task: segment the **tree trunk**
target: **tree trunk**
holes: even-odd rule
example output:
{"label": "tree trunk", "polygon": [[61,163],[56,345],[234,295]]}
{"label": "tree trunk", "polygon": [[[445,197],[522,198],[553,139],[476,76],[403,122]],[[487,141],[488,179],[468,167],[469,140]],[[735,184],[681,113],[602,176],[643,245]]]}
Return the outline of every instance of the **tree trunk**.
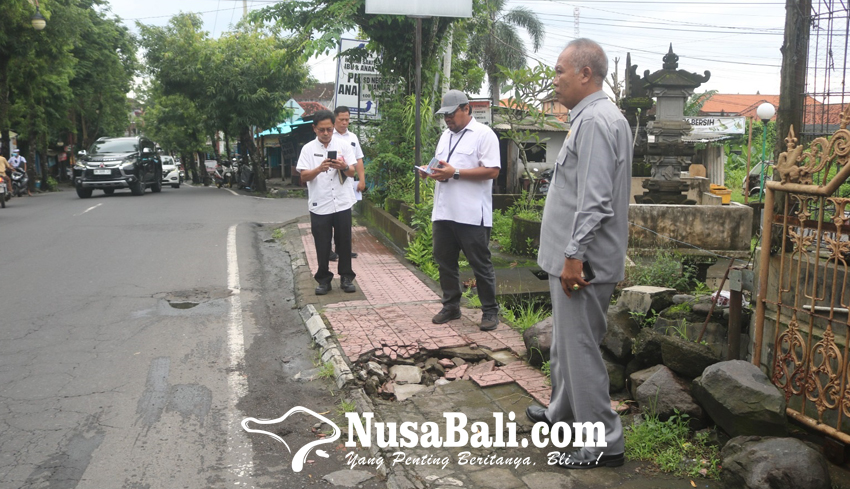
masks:
{"label": "tree trunk", "polygon": [[491,101],[494,108],[500,107],[500,81],[496,75],[492,75],[488,77],[490,86],[490,91]]}
{"label": "tree trunk", "polygon": [[252,166],[254,178],[253,184],[251,188],[256,191],[264,194],[267,190],[264,170],[262,167],[262,158],[255,144],[254,139],[249,126],[242,127],[240,140],[250,159]]}
{"label": "tree trunk", "polygon": [[224,135],[225,148],[228,161],[231,159],[232,155],[230,144],[230,139],[228,134],[225,130]]}
{"label": "tree trunk", "polygon": [[214,158],[220,165],[222,162],[221,156],[219,148],[218,132],[216,131],[210,135],[210,139],[212,143]]}
{"label": "tree trunk", "polygon": [[201,180],[205,186],[209,186],[211,182],[210,177],[207,171],[205,162],[206,160],[206,154],[202,152],[198,152],[197,154],[199,162],[199,165]]}
{"label": "tree trunk", "polygon": [[8,66],[10,61],[10,57],[0,56],[0,149],[0,155],[8,159],[10,156],[10,126],[9,115],[10,105],[9,94],[10,88],[8,82]]}

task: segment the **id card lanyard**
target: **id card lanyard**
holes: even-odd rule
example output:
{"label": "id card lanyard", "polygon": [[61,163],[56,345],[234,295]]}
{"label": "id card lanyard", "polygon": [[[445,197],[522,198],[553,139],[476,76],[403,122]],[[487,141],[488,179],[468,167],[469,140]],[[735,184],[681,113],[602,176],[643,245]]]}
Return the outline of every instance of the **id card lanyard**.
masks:
{"label": "id card lanyard", "polygon": [[449,144],[450,150],[447,157],[446,162],[449,163],[452,155],[456,148],[459,144],[467,131],[467,129],[463,129],[459,137],[458,142],[453,145],[455,146],[452,146],[452,140],[453,134],[450,134],[450,139]]}

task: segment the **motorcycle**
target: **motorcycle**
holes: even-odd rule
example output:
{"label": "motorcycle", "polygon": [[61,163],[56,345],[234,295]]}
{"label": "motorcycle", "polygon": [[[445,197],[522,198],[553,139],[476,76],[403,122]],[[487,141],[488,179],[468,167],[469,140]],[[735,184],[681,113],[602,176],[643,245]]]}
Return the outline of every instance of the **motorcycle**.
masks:
{"label": "motorcycle", "polygon": [[223,180],[222,184],[227,186],[232,189],[233,185],[234,177],[235,172],[232,164],[226,164],[221,167],[222,169],[222,176]]}
{"label": "motorcycle", "polygon": [[216,165],[211,171],[211,175],[217,188],[221,188],[224,182],[224,179],[220,171],[221,167],[220,165]]}
{"label": "motorcycle", "polygon": [[26,172],[20,169],[15,169],[12,174],[12,187],[11,191],[13,192],[16,197],[20,197],[27,192],[28,178]]}
{"label": "motorcycle", "polygon": [[239,174],[238,187],[241,189],[245,189],[249,190],[252,184],[253,178],[253,172],[252,165],[243,163],[239,167]]}
{"label": "motorcycle", "polygon": [[10,194],[7,190],[7,185],[5,176],[0,176],[0,208],[6,208],[6,202],[8,199]]}

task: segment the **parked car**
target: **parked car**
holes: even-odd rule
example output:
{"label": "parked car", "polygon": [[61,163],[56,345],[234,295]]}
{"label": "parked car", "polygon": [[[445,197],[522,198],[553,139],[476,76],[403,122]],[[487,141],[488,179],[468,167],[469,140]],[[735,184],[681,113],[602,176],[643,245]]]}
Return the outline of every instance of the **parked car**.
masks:
{"label": "parked car", "polygon": [[162,184],[166,185],[170,184],[174,188],[179,188],[182,183],[182,179],[179,168],[173,157],[166,155],[162,155],[160,158],[162,162]]}
{"label": "parked car", "polygon": [[117,189],[129,188],[134,195],[143,195],[146,188],[150,187],[152,192],[160,192],[162,187],[162,164],[152,141],[144,137],[123,137],[121,138],[100,138],[86,151],[80,151],[75,169],[75,184],[77,193],[80,198],[90,198],[94,189],[99,189],[109,196]]}

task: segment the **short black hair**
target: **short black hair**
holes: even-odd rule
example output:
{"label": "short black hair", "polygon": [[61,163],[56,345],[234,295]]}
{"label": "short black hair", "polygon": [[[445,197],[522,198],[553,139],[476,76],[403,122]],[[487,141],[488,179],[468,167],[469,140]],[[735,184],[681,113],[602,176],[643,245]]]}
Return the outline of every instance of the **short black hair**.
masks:
{"label": "short black hair", "polygon": [[340,105],[342,106],[337,106],[334,111],[334,114],[337,116],[341,114],[342,113],[349,113],[350,115],[350,110],[348,106]]}
{"label": "short black hair", "polygon": [[332,124],[335,124],[335,117],[334,113],[329,110],[319,110],[314,113],[312,123],[314,127],[320,122],[327,119],[331,120]]}

